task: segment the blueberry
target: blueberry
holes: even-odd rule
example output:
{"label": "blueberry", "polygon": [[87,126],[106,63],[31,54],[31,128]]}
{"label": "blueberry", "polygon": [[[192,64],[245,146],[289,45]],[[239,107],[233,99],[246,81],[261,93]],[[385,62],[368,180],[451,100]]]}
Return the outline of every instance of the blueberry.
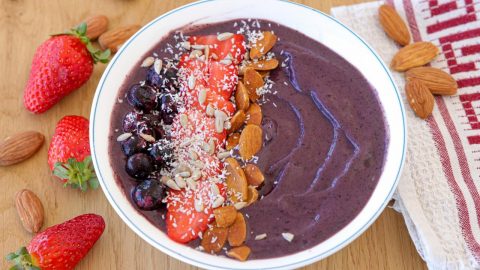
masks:
{"label": "blueberry", "polygon": [[176,92],[177,84],[177,73],[175,69],[171,68],[170,68],[165,71],[160,72],[160,74],[156,73],[156,72],[153,67],[148,70],[146,78],[146,82],[147,84],[152,86],[159,90],[161,90],[164,92],[174,93]]}
{"label": "blueberry", "polygon": [[142,138],[134,135],[129,138],[121,143],[122,150],[123,152],[126,156],[130,156],[136,153],[139,153],[145,151],[148,147],[148,143]]}
{"label": "blueberry", "polygon": [[149,135],[154,136],[154,130],[151,124],[144,120],[137,122],[136,129],[137,133],[140,134],[140,133]]}
{"label": "blueberry", "polygon": [[141,120],[141,115],[133,111],[131,111],[126,114],[123,119],[123,131],[126,132],[130,132],[130,133],[134,132],[136,128],[137,122]]}
{"label": "blueberry", "polygon": [[162,117],[163,123],[167,125],[171,125],[172,124],[175,117],[175,114],[171,113],[173,114],[162,113]]}
{"label": "blueberry", "polygon": [[161,125],[159,125],[154,127],[153,126],[154,135],[155,139],[159,140],[166,137],[166,133],[164,129]]}
{"label": "blueberry", "polygon": [[156,92],[153,87],[146,85],[141,86],[139,83],[132,85],[127,94],[127,99],[130,105],[131,105],[138,110],[143,110],[148,111],[154,109],[157,105],[157,97]]}
{"label": "blueberry", "polygon": [[162,200],[165,196],[165,189],[161,183],[156,179],[146,179],[135,187],[132,194],[132,198],[135,203],[140,209],[148,211],[157,209],[162,206]]}
{"label": "blueberry", "polygon": [[173,150],[171,146],[169,145],[168,140],[164,139],[157,142],[157,143],[153,144],[149,152],[155,163],[158,166],[164,167],[168,165],[172,160],[173,154]]}
{"label": "blueberry", "polygon": [[145,178],[152,172],[154,168],[153,165],[153,161],[151,157],[147,154],[143,153],[138,153],[131,155],[127,160],[126,167],[126,171],[131,177],[139,179]]}
{"label": "blueberry", "polygon": [[142,118],[144,120],[152,126],[157,126],[161,125],[161,115],[157,114],[158,115],[152,114],[144,114]]}
{"label": "blueberry", "polygon": [[163,94],[159,97],[157,109],[163,114],[169,114],[178,113],[176,102],[171,94]]}

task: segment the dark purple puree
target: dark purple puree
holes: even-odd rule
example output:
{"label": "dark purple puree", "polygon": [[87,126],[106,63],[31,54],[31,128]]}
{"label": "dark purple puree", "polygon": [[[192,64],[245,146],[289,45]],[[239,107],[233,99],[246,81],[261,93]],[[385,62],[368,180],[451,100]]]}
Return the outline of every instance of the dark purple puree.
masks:
{"label": "dark purple puree", "polygon": [[[262,30],[273,30],[279,39],[273,50],[278,60],[287,64],[271,72],[271,78],[275,83],[272,90],[278,93],[265,95],[269,101],[262,105],[263,115],[264,146],[259,155],[258,167],[265,173],[266,181],[260,192],[265,197],[250,206],[241,210],[247,218],[248,233],[246,245],[253,249],[249,259],[257,259],[277,257],[305,250],[325,240],[347,225],[361,210],[366,204],[376,186],[382,170],[387,142],[386,125],[378,99],[373,88],[355,67],[327,47],[294,30],[277,24],[260,21]],[[127,103],[116,103],[113,113],[109,146],[112,166],[117,180],[129,198],[135,182],[125,172],[125,158],[116,139],[121,132],[123,116],[132,109]],[[214,34],[227,31],[236,32],[233,21],[197,27],[183,31],[185,35],[200,34]],[[139,68],[142,58],[134,67],[119,92],[119,100],[123,98],[129,86],[145,79],[146,69]],[[165,232],[165,223],[162,217],[163,211],[140,211],[152,223]],[[157,43],[146,56],[155,52],[161,57],[171,57],[170,53],[163,53],[167,43],[175,44],[172,34]],[[292,242],[287,241],[281,236],[286,231],[295,236]],[[254,240],[255,236],[264,233],[268,234],[265,240]],[[198,240],[190,245],[197,246]]]}

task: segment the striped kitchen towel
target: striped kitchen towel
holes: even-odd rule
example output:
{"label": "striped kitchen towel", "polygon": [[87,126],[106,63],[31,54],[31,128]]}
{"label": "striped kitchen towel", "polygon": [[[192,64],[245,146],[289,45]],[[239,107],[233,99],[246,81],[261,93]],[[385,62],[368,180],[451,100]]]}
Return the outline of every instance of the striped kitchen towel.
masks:
{"label": "striped kitchen towel", "polygon": [[[436,96],[433,114],[425,121],[416,117],[406,102],[404,91],[405,80],[402,73],[392,72],[405,101],[408,127],[408,147],[405,167],[395,196],[396,202],[394,207],[403,214],[410,234],[420,254],[430,269],[480,269],[480,65],[480,0],[387,0],[388,4],[392,5],[408,23],[414,41],[430,41],[440,48],[440,55],[430,64],[453,75],[459,86],[458,94],[454,96]],[[399,47],[384,34],[378,21],[378,8],[382,2],[373,2],[357,5],[333,8],[332,14],[364,38],[380,55],[388,65]]]}

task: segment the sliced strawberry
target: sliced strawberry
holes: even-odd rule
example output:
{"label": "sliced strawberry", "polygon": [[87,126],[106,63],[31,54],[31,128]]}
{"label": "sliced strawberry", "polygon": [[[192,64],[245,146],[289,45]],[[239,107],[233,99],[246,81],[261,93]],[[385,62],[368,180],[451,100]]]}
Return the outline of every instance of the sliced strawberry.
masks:
{"label": "sliced strawberry", "polygon": [[211,90],[221,95],[225,100],[229,99],[235,89],[238,82],[238,68],[236,64],[225,65],[221,63],[214,61],[209,61],[209,75],[207,80],[207,84]]}
{"label": "sliced strawberry", "polygon": [[220,95],[215,92],[208,89],[209,88],[202,88],[206,90],[206,99],[204,103],[200,105],[198,97],[199,93],[203,89],[200,87],[189,93],[189,97],[187,97],[188,101],[187,108],[193,108],[205,112],[208,105],[210,104],[216,109],[220,110],[224,112],[231,117],[235,113],[236,109],[234,104],[228,100],[227,100]]}
{"label": "sliced strawberry", "polygon": [[221,41],[218,40],[217,35],[195,36],[189,37],[189,42],[194,45],[210,45],[210,57],[214,54],[217,55],[219,60],[226,58],[230,53],[236,63],[240,63],[243,59],[246,49],[245,40],[243,35],[239,34],[234,34],[231,38]]}

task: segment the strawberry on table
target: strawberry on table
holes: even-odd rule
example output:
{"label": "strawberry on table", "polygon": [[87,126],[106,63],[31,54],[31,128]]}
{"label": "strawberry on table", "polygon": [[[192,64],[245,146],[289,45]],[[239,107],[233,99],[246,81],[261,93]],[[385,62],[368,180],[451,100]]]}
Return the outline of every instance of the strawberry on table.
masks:
{"label": "strawberry on table", "polygon": [[85,214],[76,217],[63,223],[48,228],[34,237],[26,248],[22,247],[17,252],[8,254],[5,258],[16,265],[9,269],[23,270],[69,270],[74,268],[93,246],[102,234],[105,228],[105,224],[104,220],[101,216],[93,214]]}
{"label": "strawberry on table", "polygon": [[110,50],[101,51],[93,47],[86,35],[86,24],[82,23],[81,25],[67,33],[52,36],[37,48],[33,59],[28,81],[24,91],[24,104],[27,109],[34,113],[43,113],[49,109],[67,95],[82,86],[90,77],[92,73],[94,64],[98,62],[107,63],[110,55]]}
{"label": "strawberry on table", "polygon": [[89,141],[89,120],[81,116],[64,116],[58,123],[51,141],[48,153],[48,164],[54,175],[58,177],[67,185],[86,191],[89,186],[94,189],[98,187],[98,181],[91,160]]}

